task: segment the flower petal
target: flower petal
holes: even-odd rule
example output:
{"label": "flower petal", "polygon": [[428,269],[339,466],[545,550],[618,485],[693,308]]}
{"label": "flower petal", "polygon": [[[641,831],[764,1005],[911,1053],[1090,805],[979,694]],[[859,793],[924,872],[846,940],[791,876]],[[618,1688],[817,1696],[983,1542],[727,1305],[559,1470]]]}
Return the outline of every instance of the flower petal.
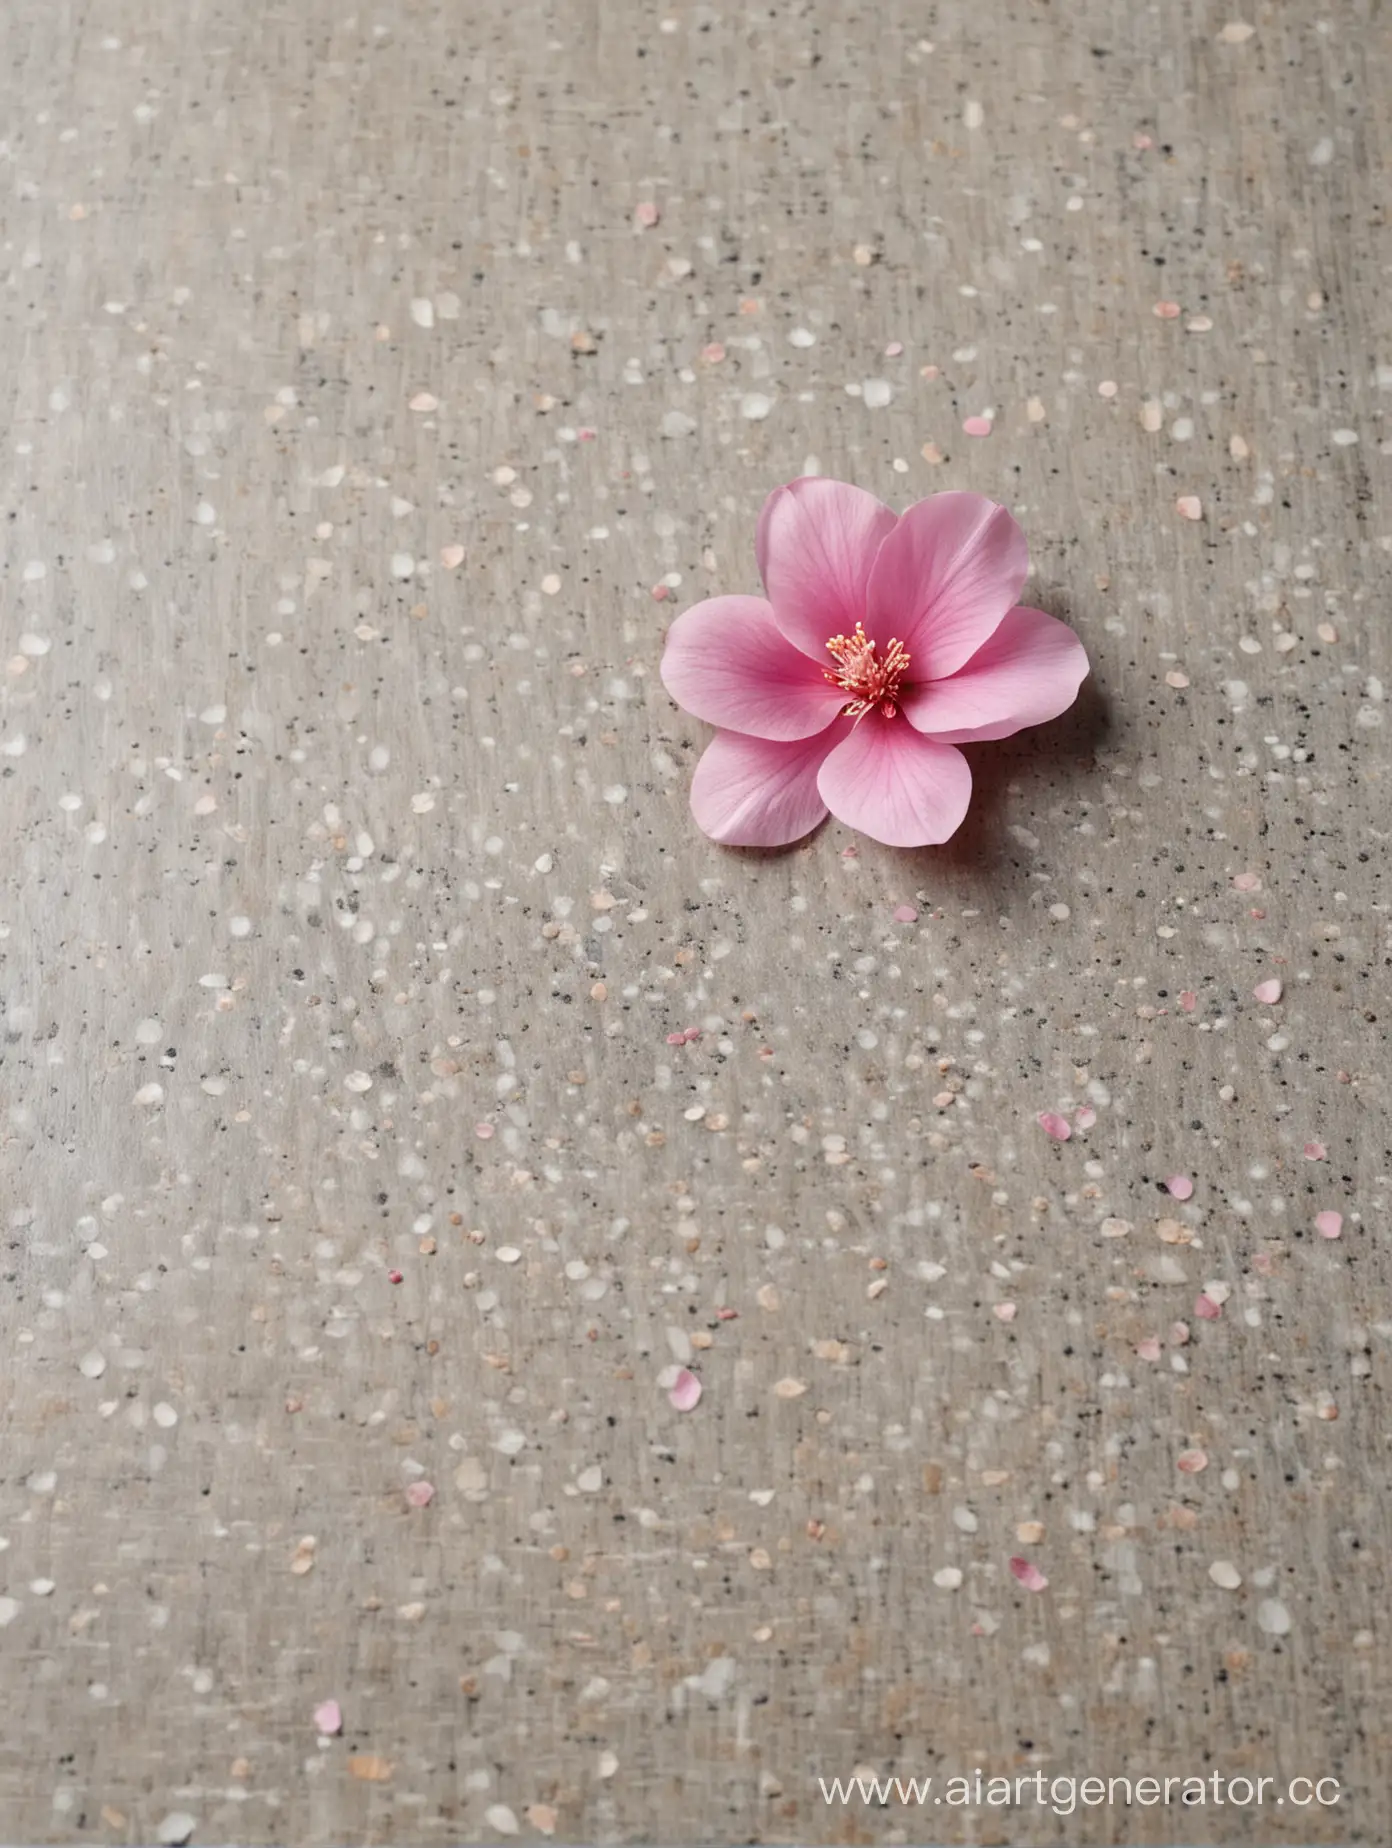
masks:
{"label": "flower petal", "polygon": [[[901,709],[916,728],[945,742],[958,743],[1008,737],[1018,730],[1055,718],[1072,704],[1090,665],[1079,638],[1066,624],[1040,611],[1025,607],[1010,609],[988,640],[952,676],[915,685],[901,694]],[[910,674],[917,676],[918,661],[911,662]]]}
{"label": "flower petal", "polygon": [[845,483],[823,478],[803,478],[770,493],[761,513],[756,536],[756,556],[777,626],[801,652],[825,667],[828,662],[826,643],[837,634],[850,635],[866,615],[867,585],[879,547],[898,522],[895,513],[869,493]]}
{"label": "flower petal", "polygon": [[755,597],[733,595],[713,598],[689,608],[670,626],[660,672],[669,693],[688,712],[717,726],[767,739],[798,740],[824,730],[847,700],[844,690],[832,685],[778,630],[769,603]]}
{"label": "flower petal", "polygon": [[840,821],[887,845],[905,847],[939,843],[950,837],[965,816],[971,793],[971,773],[965,758],[953,747],[925,737],[898,719],[887,720],[874,712],[855,724],[849,735],[832,750],[821,767],[817,785],[827,806]]}
{"label": "flower petal", "polygon": [[1028,571],[1028,550],[1024,533],[1006,509],[973,493],[946,491],[908,508],[880,549],[868,583],[866,630],[881,647],[893,636],[903,643],[911,658],[910,679],[915,685],[953,675],[989,638],[1018,599]]}
{"label": "flower petal", "polygon": [[718,731],[696,767],[690,794],[692,812],[700,828],[714,839],[728,845],[775,847],[797,842],[825,819],[827,808],[817,788],[817,774],[828,751],[850,730],[850,722],[837,720],[827,730],[810,739],[790,742],[767,741],[728,731]]}

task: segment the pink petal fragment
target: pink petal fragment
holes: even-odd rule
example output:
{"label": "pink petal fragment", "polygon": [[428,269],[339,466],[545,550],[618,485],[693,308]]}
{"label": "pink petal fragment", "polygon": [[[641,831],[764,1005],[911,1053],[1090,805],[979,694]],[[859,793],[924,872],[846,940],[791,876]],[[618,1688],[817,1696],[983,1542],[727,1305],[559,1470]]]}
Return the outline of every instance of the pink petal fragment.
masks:
{"label": "pink petal fragment", "polygon": [[1195,1304],[1195,1313],[1199,1319],[1207,1321],[1215,1321],[1221,1318],[1222,1310],[1221,1306],[1206,1295],[1201,1293],[1197,1298]]}
{"label": "pink petal fragment", "polygon": [[1232,885],[1238,891],[1246,893],[1254,892],[1261,889],[1261,880],[1257,874],[1250,872],[1243,872],[1233,876]]}
{"label": "pink petal fragment", "polygon": [[1009,1324],[1015,1320],[1017,1312],[1017,1305],[1013,1302],[1006,1301],[993,1305],[993,1314],[1003,1323]]}
{"label": "pink petal fragment", "polygon": [[821,671],[784,638],[766,601],[748,596],[721,596],[698,603],[678,616],[669,629],[660,670],[666,690],[687,712],[718,727],[769,740],[799,740],[826,729],[846,701],[845,691],[828,682]]}
{"label": "pink petal fragment", "polygon": [[485,1121],[475,1124],[475,1136],[481,1140],[491,1140],[495,1133],[495,1127],[490,1123]]}
{"label": "pink petal fragment", "polygon": [[674,1409],[680,1412],[688,1412],[694,1409],[701,1399],[703,1390],[701,1380],[690,1370],[683,1368],[679,1373],[668,1394],[669,1400]]}
{"label": "pink petal fragment", "polygon": [[780,743],[719,731],[696,766],[690,793],[691,810],[699,827],[712,838],[727,845],[771,847],[784,846],[802,838],[826,818],[827,806],[818,789],[818,773],[827,754],[849,730],[849,721],[837,720],[828,730],[808,740]]}
{"label": "pink petal fragment", "polygon": [[962,426],[964,432],[968,437],[979,438],[987,437],[992,433],[993,425],[992,419],[984,416],[976,415],[965,419]]}
{"label": "pink petal fragment", "polygon": [[823,668],[830,663],[826,643],[839,634],[851,635],[866,615],[868,581],[881,544],[898,523],[897,516],[875,497],[848,484],[821,478],[802,478],[770,494],[761,513],[756,534],[756,557],[776,623],[788,641]]}
{"label": "pink petal fragment", "polygon": [[1064,1142],[1070,1139],[1073,1130],[1065,1117],[1053,1112],[1040,1112],[1036,1119],[1040,1127],[1053,1139]]}
{"label": "pink petal fragment", "polygon": [[634,213],[635,224],[640,228],[649,229],[654,227],[660,222],[660,209],[655,202],[645,201],[638,204]]}
{"label": "pink petal fragment", "polygon": [[685,1044],[685,1036],[684,1032],[673,1032],[666,1035],[666,1044],[674,1046],[679,1046]]}
{"label": "pink petal fragment", "polygon": [[1081,1106],[1075,1113],[1075,1126],[1081,1130],[1087,1130],[1094,1126],[1097,1120],[1096,1110],[1090,1106]]}
{"label": "pink petal fragment", "polygon": [[1165,299],[1154,304],[1153,311],[1155,317],[1168,320],[1178,318],[1181,312],[1180,304]]}
{"label": "pink petal fragment", "polygon": [[893,847],[914,847],[942,843],[954,833],[966,814],[971,792],[971,770],[959,750],[922,736],[899,717],[888,721],[877,712],[866,715],[826,757],[817,776],[821,799],[840,821],[875,840]]}
{"label": "pink petal fragment", "polygon": [[435,1494],[434,1485],[423,1479],[412,1481],[406,1488],[405,1497],[410,1506],[417,1509],[424,1509],[433,1501]]}
{"label": "pink petal fragment", "polygon": [[1158,1362],[1162,1356],[1162,1348],[1158,1337],[1150,1336],[1145,1338],[1137,1345],[1136,1352],[1138,1357],[1150,1362]]}
{"label": "pink petal fragment", "polygon": [[1168,1337],[1171,1346],[1184,1346],[1190,1341],[1191,1333],[1188,1324],[1182,1321],[1176,1321],[1171,1326]]}
{"label": "pink petal fragment", "polygon": [[1198,521],[1202,519],[1202,504],[1198,496],[1191,495],[1178,496],[1175,504],[1176,510],[1181,517],[1190,521]]}
{"label": "pink petal fragment", "polygon": [[458,544],[450,544],[442,547],[440,555],[441,562],[445,569],[451,570],[455,569],[463,562],[465,555],[465,550],[463,546]]}
{"label": "pink petal fragment", "polygon": [[1006,508],[971,492],[951,491],[932,496],[908,508],[883,543],[868,578],[866,631],[882,645],[892,636],[901,640],[910,657],[909,682],[915,686],[954,674],[989,640],[1008,612],[1016,606],[1028,572],[1028,549],[1024,534]]}
{"label": "pink petal fragment", "polygon": [[1049,1583],[1048,1579],[1038,1567],[1022,1557],[1014,1556],[1009,1559],[1010,1570],[1018,1582],[1028,1591],[1037,1593],[1043,1591]]}
{"label": "pink petal fragment", "polygon": [[1184,1012],[1191,1013],[1196,1009],[1198,995],[1193,991],[1180,991],[1178,998],[1179,1005]]}
{"label": "pink petal fragment", "polygon": [[341,1732],[343,1721],[340,1706],[335,1700],[329,1699],[319,1704],[314,1710],[313,1717],[314,1723],[319,1733],[325,1736],[335,1736]]}
{"label": "pink petal fragment", "polygon": [[908,904],[902,904],[895,908],[892,915],[895,922],[902,923],[911,923],[917,921],[918,913],[916,906]]}
{"label": "pink petal fragment", "polygon": [[1164,1186],[1171,1196],[1180,1201],[1185,1201],[1191,1198],[1194,1192],[1194,1182],[1189,1176],[1177,1174],[1166,1179]]}
{"label": "pink petal fragment", "polygon": [[1088,657],[1079,639],[1067,625],[1036,609],[1017,607],[1007,612],[993,633],[963,666],[948,677],[925,682],[919,679],[916,660],[911,660],[912,687],[901,699],[902,710],[917,729],[951,743],[1004,738],[1025,727],[1045,723],[1070,707],[1089,671]]}
{"label": "pink petal fragment", "polygon": [[1306,1160],[1314,1162],[1321,1161],[1327,1158],[1327,1147],[1321,1142],[1312,1140],[1305,1143],[1303,1149],[1303,1155]]}
{"label": "pink petal fragment", "polygon": [[1181,1452],[1176,1460],[1176,1467],[1182,1472],[1188,1474],[1197,1474],[1207,1468],[1209,1460],[1207,1453],[1199,1447]]}
{"label": "pink petal fragment", "polygon": [[1273,1005],[1280,1001],[1282,993],[1282,983],[1278,978],[1264,980],[1256,985],[1252,991],[1254,999],[1263,1004]]}
{"label": "pink petal fragment", "polygon": [[1343,1217],[1339,1212],[1327,1209],[1318,1213],[1315,1218],[1315,1226],[1318,1233],[1324,1238],[1332,1240],[1340,1237],[1343,1225]]}

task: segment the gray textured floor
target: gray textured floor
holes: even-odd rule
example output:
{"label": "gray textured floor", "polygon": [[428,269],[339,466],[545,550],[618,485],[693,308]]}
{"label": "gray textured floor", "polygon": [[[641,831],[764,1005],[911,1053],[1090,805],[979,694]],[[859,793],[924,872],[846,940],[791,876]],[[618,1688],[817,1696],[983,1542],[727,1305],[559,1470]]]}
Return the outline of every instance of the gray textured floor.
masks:
{"label": "gray textured floor", "polygon": [[[1387,647],[1387,28],[1372,5],[803,4],[774,9],[317,0],[13,0],[4,19],[5,683],[0,721],[5,1058],[0,1830],[13,1840],[441,1843],[508,1836],[579,1841],[1285,1842],[1392,1839],[1388,1646]],[[1008,500],[1035,548],[1032,599],[1077,626],[1097,670],[1074,714],[1038,735],[977,750],[973,817],[948,849],[901,855],[830,828],[788,855],[726,853],[694,832],[685,793],[706,729],[673,709],[655,673],[670,615],[713,590],[754,589],[753,523],[768,488],[814,466],[902,504],[951,484]],[[816,1782],[855,1771],[949,1775],[1337,1777],[1340,1805],[1090,1810],[827,1806]],[[689,1360],[705,1387],[694,1413],[669,1407],[666,1370]],[[1062,1145],[1035,1118],[1088,1107]]]}

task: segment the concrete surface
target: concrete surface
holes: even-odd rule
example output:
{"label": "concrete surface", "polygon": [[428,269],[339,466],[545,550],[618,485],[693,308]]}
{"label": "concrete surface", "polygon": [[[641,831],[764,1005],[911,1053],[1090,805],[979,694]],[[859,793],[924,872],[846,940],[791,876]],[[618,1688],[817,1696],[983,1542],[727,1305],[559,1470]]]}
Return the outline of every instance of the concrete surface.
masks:
{"label": "concrete surface", "polygon": [[[0,1832],[36,1842],[770,1841],[1269,1842],[1392,1840],[1388,1690],[1387,613],[1387,27],[1374,6],[1018,4],[560,5],[432,0],[15,0],[5,14],[3,872],[5,1203]],[[693,831],[685,791],[706,731],[667,700],[655,672],[670,615],[713,589],[753,589],[752,526],[768,488],[814,466],[903,503],[952,484],[1007,499],[1032,536],[1035,601],[1077,625],[1097,668],[1078,710],[1039,735],[977,750],[973,818],[950,848],[905,856],[828,829],[783,856],[722,852]],[[1336,1778],[1341,1804],[1079,1810],[827,1805],[818,1777],[972,1773]],[[682,1415],[664,1384],[689,1361],[705,1396]]]}

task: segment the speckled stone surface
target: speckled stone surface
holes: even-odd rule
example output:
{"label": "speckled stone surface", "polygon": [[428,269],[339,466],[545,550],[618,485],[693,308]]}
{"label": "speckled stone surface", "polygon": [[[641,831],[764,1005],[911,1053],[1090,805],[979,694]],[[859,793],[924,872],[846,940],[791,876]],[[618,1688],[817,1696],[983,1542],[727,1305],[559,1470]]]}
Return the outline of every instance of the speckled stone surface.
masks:
{"label": "speckled stone surface", "polygon": [[[13,0],[4,25],[4,695],[0,715],[6,1244],[0,1530],[0,1832],[7,1840],[230,1842],[1385,1842],[1389,1840],[1387,907],[1389,594],[1386,24],[1374,6],[1011,4],[725,6]],[[656,671],[671,614],[715,590],[754,590],[753,524],[768,489],[808,469],[859,482],[897,505],[957,485],[1008,501],[1032,539],[1031,599],[1077,627],[1096,669],[1073,713],[1037,734],[974,749],[973,815],[949,848],[896,854],[831,826],[788,854],[725,852],[692,828],[686,789],[707,729],[674,709]],[[824,1801],[818,1778],[972,1774],[1273,1777],[1265,1806],[1051,1809]],[[1299,1775],[1339,1780],[1338,1806],[1274,1802]],[[702,1382],[694,1411],[668,1402],[678,1366]]]}

